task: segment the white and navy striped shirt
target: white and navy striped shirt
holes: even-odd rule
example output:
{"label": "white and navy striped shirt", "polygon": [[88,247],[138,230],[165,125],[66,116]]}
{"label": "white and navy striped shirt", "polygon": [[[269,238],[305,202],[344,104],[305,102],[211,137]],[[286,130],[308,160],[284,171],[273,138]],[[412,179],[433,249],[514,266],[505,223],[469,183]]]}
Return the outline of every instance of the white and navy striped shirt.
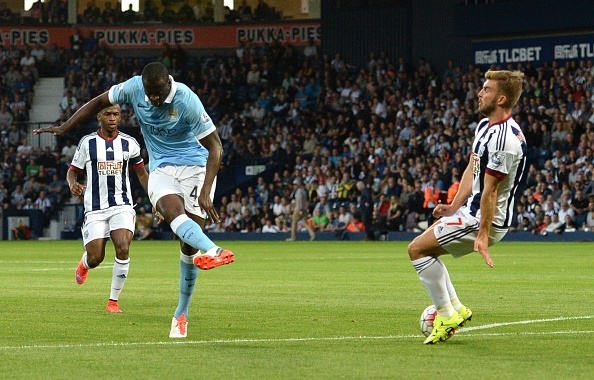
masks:
{"label": "white and navy striped shirt", "polygon": [[129,168],[143,167],[144,163],[140,154],[140,145],[134,138],[121,132],[111,139],[106,139],[98,131],[85,136],[80,140],[71,164],[70,169],[79,173],[86,172],[87,182],[84,197],[85,213],[106,209],[113,206],[132,205],[133,201],[129,178]]}
{"label": "white and navy striped shirt", "polygon": [[497,202],[494,211],[493,226],[501,228],[508,228],[512,221],[514,206],[514,197],[522,178],[525,169],[527,144],[521,129],[512,117],[490,126],[487,118],[480,121],[475,131],[475,138],[473,143],[471,160],[470,164],[473,165],[473,177],[472,194],[466,205],[473,216],[480,218],[480,202],[484,187],[484,177],[486,173],[502,180],[498,188]]}

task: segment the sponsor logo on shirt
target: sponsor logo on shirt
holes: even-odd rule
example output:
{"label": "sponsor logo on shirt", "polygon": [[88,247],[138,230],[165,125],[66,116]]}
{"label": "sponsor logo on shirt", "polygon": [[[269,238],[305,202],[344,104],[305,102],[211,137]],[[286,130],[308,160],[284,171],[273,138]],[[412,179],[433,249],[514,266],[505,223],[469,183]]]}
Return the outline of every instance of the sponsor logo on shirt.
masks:
{"label": "sponsor logo on shirt", "polygon": [[479,175],[480,173],[480,160],[479,156],[475,153],[473,153],[471,157],[472,166],[474,175]]}
{"label": "sponsor logo on shirt", "polygon": [[490,161],[493,167],[497,167],[502,166],[505,162],[505,155],[501,153],[495,152],[490,154]]}
{"label": "sponsor logo on shirt", "polygon": [[146,124],[146,130],[151,134],[153,135],[162,137],[169,136],[176,134],[177,130],[177,128],[173,128],[161,127],[149,124]]}
{"label": "sponsor logo on shirt", "polygon": [[98,175],[109,176],[121,175],[122,171],[122,161],[98,161],[97,166]]}
{"label": "sponsor logo on shirt", "polygon": [[201,119],[203,124],[206,124],[211,123],[211,119],[209,115],[205,112],[204,111],[201,115]]}

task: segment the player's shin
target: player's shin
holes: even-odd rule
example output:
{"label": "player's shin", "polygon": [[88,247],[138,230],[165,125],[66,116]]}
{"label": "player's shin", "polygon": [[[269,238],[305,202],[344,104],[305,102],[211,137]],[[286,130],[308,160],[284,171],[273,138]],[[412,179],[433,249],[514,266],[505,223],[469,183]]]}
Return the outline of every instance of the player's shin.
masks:
{"label": "player's shin", "polygon": [[130,259],[122,260],[116,258],[115,261],[112,273],[112,279],[110,296],[110,300],[117,301],[126,281],[128,274],[130,262]]}
{"label": "player's shin", "polygon": [[196,249],[201,250],[205,252],[216,246],[204,233],[199,225],[188,217],[188,216],[184,214],[175,218],[170,224],[171,228],[182,241]]}
{"label": "player's shin", "polygon": [[189,306],[194,289],[199,269],[194,265],[193,260],[195,256],[200,254],[200,251],[192,256],[187,256],[180,251],[180,274],[179,301],[174,316],[175,318],[179,318],[183,313],[187,319]]}
{"label": "player's shin", "polygon": [[433,257],[430,256],[411,261],[417,272],[419,277],[427,292],[437,309],[439,315],[446,317],[450,317],[455,311],[450,301],[450,297],[447,289],[446,280],[446,271],[445,266],[442,261]]}

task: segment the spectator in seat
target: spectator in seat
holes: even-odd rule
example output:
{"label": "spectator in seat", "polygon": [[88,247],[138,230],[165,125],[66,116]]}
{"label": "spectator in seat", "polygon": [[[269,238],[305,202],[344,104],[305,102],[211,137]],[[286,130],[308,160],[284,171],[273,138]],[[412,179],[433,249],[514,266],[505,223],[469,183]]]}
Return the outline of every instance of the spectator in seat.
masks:
{"label": "spectator in seat", "polygon": [[[5,103],[0,104],[0,126],[2,126],[7,127],[12,125],[14,120],[14,116],[13,115]],[[19,142],[20,138],[16,140]]]}
{"label": "spectator in seat", "polygon": [[118,20],[118,14],[119,14],[121,10],[115,9],[112,5],[112,3],[108,1],[104,3],[105,8],[101,14],[101,19],[102,23],[107,24],[113,24],[117,22]]}
{"label": "spectator in seat", "polygon": [[571,201],[570,207],[574,212],[574,217],[577,227],[580,228],[584,225],[588,212],[588,200],[584,196],[584,192],[581,190],[577,190],[574,197]]}
{"label": "spectator in seat", "polygon": [[588,207],[588,211],[585,224],[584,229],[590,231],[594,231],[594,201],[590,201]]}
{"label": "spectator in seat", "polygon": [[101,12],[100,10],[96,5],[95,0],[91,0],[88,4],[83,13],[83,23],[88,24],[93,24],[98,23],[99,20],[101,16]]}
{"label": "spectator in seat", "polygon": [[40,191],[38,197],[34,203],[36,208],[43,212],[44,220],[44,225],[46,228],[49,224],[50,219],[52,211],[52,206],[51,201],[47,197],[45,191]]}
{"label": "spectator in seat", "polygon": [[312,225],[313,228],[315,232],[327,230],[326,229],[329,223],[329,219],[327,215],[323,213],[321,208],[318,208],[314,210],[314,214],[312,220]]}
{"label": "spectator in seat", "polygon": [[67,90],[66,94],[64,96],[60,102],[59,105],[61,111],[66,113],[69,109],[72,114],[76,111],[77,107],[77,99],[74,95],[72,91],[73,90]]}

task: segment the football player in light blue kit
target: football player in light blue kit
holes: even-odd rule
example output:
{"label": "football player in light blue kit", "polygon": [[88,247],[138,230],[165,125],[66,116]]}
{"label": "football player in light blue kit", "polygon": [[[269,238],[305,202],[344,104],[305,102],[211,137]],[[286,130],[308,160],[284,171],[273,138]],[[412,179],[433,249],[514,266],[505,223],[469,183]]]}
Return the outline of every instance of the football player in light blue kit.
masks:
{"label": "football player in light blue kit", "polygon": [[205,213],[216,224],[220,220],[213,204],[214,184],[223,154],[222,145],[214,125],[197,95],[185,85],[174,81],[163,64],[155,62],[145,66],[141,75],[114,86],[108,91],[96,97],[84,105],[68,120],[60,126],[35,129],[36,134],[47,132],[60,135],[85,122],[101,110],[113,104],[129,103],[133,106],[142,131],[149,155],[149,167],[150,173],[148,187],[151,202],[181,240],[180,269],[180,296],[178,306],[174,314],[170,334],[170,338],[183,338],[187,336],[187,323],[188,309],[197,276],[198,268],[206,270],[233,262],[234,256],[232,252],[218,247],[202,231]]}

